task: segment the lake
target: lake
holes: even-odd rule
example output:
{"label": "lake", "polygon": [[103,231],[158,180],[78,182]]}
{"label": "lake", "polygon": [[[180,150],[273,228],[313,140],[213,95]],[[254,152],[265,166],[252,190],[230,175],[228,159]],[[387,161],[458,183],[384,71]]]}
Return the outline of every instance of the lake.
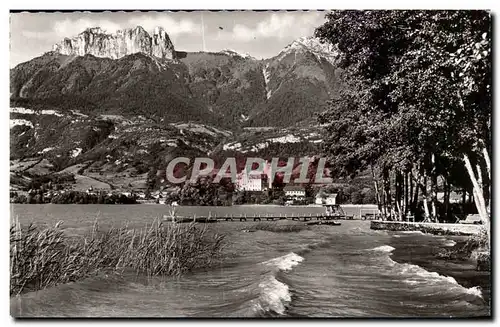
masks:
{"label": "lake", "polygon": [[[312,226],[299,232],[279,233],[265,231],[245,232],[254,222],[219,222],[209,226],[227,235],[228,244],[221,265],[179,277],[146,278],[135,274],[118,276],[99,276],[11,298],[11,315],[24,317],[355,317],[439,317],[490,316],[490,273],[475,271],[475,266],[469,261],[455,262],[435,259],[437,249],[451,246],[464,237],[426,235],[419,233],[391,232],[370,230],[368,220],[341,221],[342,226]],[[22,224],[30,223],[55,225],[60,219],[64,221],[63,227],[68,234],[82,234],[98,218],[100,225],[118,226],[127,222],[130,227],[139,227],[167,214],[171,208],[162,205],[11,205],[11,217],[18,217]],[[176,207],[178,215],[238,214],[323,213],[322,207],[235,206],[231,207]],[[345,213],[359,215],[360,206],[345,206]]]}

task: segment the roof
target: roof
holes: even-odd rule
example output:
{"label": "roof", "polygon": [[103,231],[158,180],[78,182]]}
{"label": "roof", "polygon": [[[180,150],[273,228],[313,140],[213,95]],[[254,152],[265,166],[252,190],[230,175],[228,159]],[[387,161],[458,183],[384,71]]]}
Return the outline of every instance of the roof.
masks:
{"label": "roof", "polygon": [[316,195],[316,197],[325,198],[336,198],[337,194],[338,193],[326,193],[318,192]]}
{"label": "roof", "polygon": [[301,186],[295,185],[288,185],[284,187],[284,191],[305,191],[305,188]]}

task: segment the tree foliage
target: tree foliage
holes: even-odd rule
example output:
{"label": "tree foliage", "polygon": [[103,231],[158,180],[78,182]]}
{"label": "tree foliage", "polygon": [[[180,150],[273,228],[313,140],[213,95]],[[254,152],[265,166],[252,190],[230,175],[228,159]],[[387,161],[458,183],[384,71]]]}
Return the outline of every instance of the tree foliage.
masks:
{"label": "tree foliage", "polygon": [[[353,175],[364,169],[375,166],[378,174],[383,178],[384,193],[391,192],[385,185],[394,180],[397,187],[408,176],[419,186],[426,206],[428,196],[436,206],[438,177],[448,186],[468,187],[470,193],[480,193],[465,179],[466,175],[463,161],[471,160],[478,173],[470,179],[484,181],[478,188],[485,198],[489,198],[489,155],[491,143],[491,15],[484,11],[338,11],[327,14],[327,22],[316,30],[316,35],[326,42],[336,43],[341,54],[340,63],[344,71],[346,85],[339,97],[331,99],[328,109],[320,117],[320,123],[324,124],[329,136],[326,140],[324,150],[329,153],[338,174]],[[388,204],[399,195],[384,194]],[[432,184],[428,193],[427,176]],[[477,199],[478,205],[482,202],[479,194]]]}

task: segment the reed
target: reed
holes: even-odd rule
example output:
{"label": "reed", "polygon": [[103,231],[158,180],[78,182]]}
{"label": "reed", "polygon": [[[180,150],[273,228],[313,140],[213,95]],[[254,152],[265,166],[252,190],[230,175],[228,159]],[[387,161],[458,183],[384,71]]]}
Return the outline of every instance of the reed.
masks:
{"label": "reed", "polygon": [[79,280],[102,271],[111,271],[119,272],[130,268],[138,273],[150,276],[169,275],[180,275],[197,268],[208,266],[219,260],[225,244],[224,236],[210,232],[205,225],[164,223],[159,220],[155,221],[141,229],[130,229],[125,226],[100,231],[97,220],[89,232],[82,236],[72,237],[67,236],[60,227],[62,222],[57,223],[54,227],[41,228],[31,225],[22,227],[17,220],[10,229],[10,293],[13,295],[42,289],[60,284]]}
{"label": "reed", "polygon": [[308,228],[305,224],[299,223],[294,223],[286,222],[288,223],[272,222],[259,222],[251,227],[249,230],[254,231],[260,230],[264,231],[277,232],[299,232],[303,230]]}

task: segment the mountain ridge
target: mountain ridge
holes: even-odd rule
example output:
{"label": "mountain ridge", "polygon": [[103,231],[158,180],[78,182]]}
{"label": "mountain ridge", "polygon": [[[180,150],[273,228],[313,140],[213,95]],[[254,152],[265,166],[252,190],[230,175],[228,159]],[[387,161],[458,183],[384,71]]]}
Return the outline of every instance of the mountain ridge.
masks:
{"label": "mountain ridge", "polygon": [[136,26],[138,27],[118,30],[114,33],[108,33],[99,27],[88,28],[76,36],[69,38],[64,38],[61,42],[57,43],[53,46],[52,51],[65,55],[75,55],[82,56],[87,54],[91,54],[97,57],[119,59],[127,55],[138,53],[142,53],[165,59],[174,59],[176,54],[172,43],[166,31],[161,27],[156,27],[152,35],[140,26]]}
{"label": "mountain ridge", "polygon": [[[162,168],[168,158],[177,155],[226,155],[232,153],[263,155],[308,155],[316,153],[321,142],[321,135],[310,137],[316,130],[314,115],[323,110],[327,100],[337,92],[340,84],[337,56],[333,46],[322,44],[315,38],[301,38],[292,42],[271,58],[259,59],[227,49],[216,52],[192,52],[178,51],[172,46],[172,58],[154,55],[148,48],[131,48],[140,51],[113,58],[105,57],[106,52],[90,53],[106,48],[83,48],[84,55],[78,55],[77,47],[48,52],[29,61],[20,64],[10,70],[11,116],[11,159],[39,157],[46,158],[59,170],[71,165],[90,164],[89,169],[111,174],[113,180],[122,170],[135,169],[139,173]],[[94,35],[101,35],[88,44],[107,44],[114,41],[99,29],[89,29]],[[159,28],[154,35],[162,33]]]}

